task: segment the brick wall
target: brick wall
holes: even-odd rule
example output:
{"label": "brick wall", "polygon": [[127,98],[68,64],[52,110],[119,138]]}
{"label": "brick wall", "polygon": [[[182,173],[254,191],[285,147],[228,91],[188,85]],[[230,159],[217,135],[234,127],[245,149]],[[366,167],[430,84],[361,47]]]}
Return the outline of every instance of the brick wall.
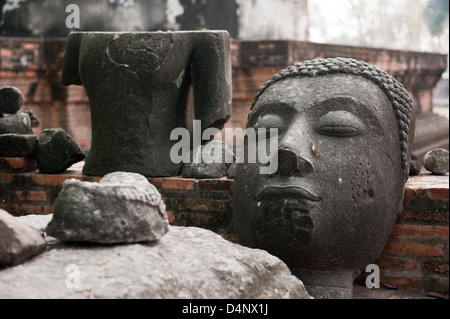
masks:
{"label": "brick wall", "polygon": [[[233,115],[225,127],[244,128],[251,102],[259,88],[278,71],[297,62],[308,59],[340,56],[350,57],[369,62],[391,73],[407,87],[414,99],[419,112],[429,112],[432,108],[432,90],[446,67],[447,60],[445,55],[439,54],[414,52],[310,43],[298,41],[240,41],[233,38],[231,46],[233,73]],[[82,87],[78,86],[65,87],[61,85],[61,68],[66,38],[25,38],[0,36],[0,87],[8,85],[17,86],[26,95],[23,110],[31,110],[40,120],[42,125],[34,130],[37,135],[42,129],[60,127],[65,129],[86,149],[90,148],[91,131],[89,101]]]}
{"label": "brick wall", "polygon": [[62,38],[45,39],[40,38],[0,37],[0,87],[7,86],[16,86],[24,93],[24,104],[21,111],[31,111],[40,121],[40,126],[34,129],[34,133],[38,134],[44,129],[62,127],[78,141],[80,145],[87,149],[90,148],[91,134],[89,101],[82,86],[74,86],[66,87],[61,84],[61,67],[64,54],[66,39]]}
{"label": "brick wall", "polygon": [[415,289],[430,292],[437,296],[448,296],[449,288],[449,183],[448,176],[438,176],[426,175],[427,176],[411,177],[408,182],[405,192],[404,209],[398,220],[381,257],[375,263],[381,267],[381,283],[400,288]]}
{"label": "brick wall", "polygon": [[[448,297],[449,282],[449,176],[439,176],[423,175],[410,178],[405,189],[404,209],[400,216],[381,256],[375,263],[381,267],[381,283],[402,289],[418,290],[425,294]],[[162,194],[166,204],[171,225],[192,226],[206,228],[218,233],[228,240],[239,242],[233,225],[232,207],[234,180],[224,178],[201,180],[174,177],[170,178],[148,178]],[[65,180],[71,178],[93,182],[98,181],[100,177],[85,176],[81,172],[81,164],[75,165],[64,174],[48,175],[36,173],[34,160],[22,159],[0,158],[0,208],[15,215],[38,214],[49,214],[53,212],[53,205]]]}

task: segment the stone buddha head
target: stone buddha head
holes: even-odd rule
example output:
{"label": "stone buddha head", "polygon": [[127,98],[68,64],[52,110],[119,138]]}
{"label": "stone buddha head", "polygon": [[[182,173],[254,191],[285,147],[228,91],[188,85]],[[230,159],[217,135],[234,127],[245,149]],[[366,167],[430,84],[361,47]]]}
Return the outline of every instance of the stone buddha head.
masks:
{"label": "stone buddha head", "polygon": [[[304,61],[279,72],[260,89],[255,98],[248,119],[247,128],[276,128],[278,132],[278,145],[277,150],[278,168],[274,174],[260,174],[261,164],[244,162],[237,167],[234,197],[234,219],[241,244],[264,249],[281,258],[305,284],[313,296],[334,298],[351,296],[353,278],[381,254],[403,205],[404,186],[408,177],[410,153],[414,134],[413,102],[402,84],[383,71],[365,62],[342,58]],[[245,143],[245,150],[252,146]]]}

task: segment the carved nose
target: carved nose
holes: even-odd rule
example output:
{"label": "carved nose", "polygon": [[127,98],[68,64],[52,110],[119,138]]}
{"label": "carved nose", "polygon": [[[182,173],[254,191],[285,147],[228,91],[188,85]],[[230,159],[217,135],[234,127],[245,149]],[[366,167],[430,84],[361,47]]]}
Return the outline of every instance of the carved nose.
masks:
{"label": "carved nose", "polygon": [[278,149],[278,168],[277,172],[281,175],[285,176],[289,176],[296,175],[303,176],[313,172],[314,170],[313,164],[307,159],[301,156],[295,151],[291,149]]}

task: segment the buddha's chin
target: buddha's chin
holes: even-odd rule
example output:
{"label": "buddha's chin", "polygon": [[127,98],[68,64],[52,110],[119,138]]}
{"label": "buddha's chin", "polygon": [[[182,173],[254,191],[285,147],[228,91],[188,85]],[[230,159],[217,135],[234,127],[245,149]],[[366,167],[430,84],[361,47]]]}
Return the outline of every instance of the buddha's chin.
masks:
{"label": "buddha's chin", "polygon": [[310,207],[304,202],[293,199],[267,199],[263,199],[260,203],[258,216],[255,229],[255,238],[256,246],[266,250],[275,254],[291,251],[295,251],[301,248],[308,246],[312,239],[314,228],[314,224],[310,212]]}

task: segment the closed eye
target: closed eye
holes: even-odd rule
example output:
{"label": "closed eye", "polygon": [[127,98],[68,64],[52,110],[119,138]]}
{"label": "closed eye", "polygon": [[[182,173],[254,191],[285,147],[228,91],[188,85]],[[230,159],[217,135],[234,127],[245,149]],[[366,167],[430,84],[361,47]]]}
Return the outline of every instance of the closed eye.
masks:
{"label": "closed eye", "polygon": [[259,117],[253,127],[253,128],[257,130],[262,129],[266,129],[268,134],[269,133],[270,129],[276,129],[278,130],[278,134],[280,134],[284,131],[285,127],[285,121],[281,116],[274,114],[266,114],[266,115]]}
{"label": "closed eye", "polygon": [[347,137],[359,135],[365,133],[365,126],[363,122],[360,118],[349,112],[345,111],[334,111],[326,114],[320,118],[318,122],[315,126],[315,130],[319,133],[330,136],[339,137]]}

